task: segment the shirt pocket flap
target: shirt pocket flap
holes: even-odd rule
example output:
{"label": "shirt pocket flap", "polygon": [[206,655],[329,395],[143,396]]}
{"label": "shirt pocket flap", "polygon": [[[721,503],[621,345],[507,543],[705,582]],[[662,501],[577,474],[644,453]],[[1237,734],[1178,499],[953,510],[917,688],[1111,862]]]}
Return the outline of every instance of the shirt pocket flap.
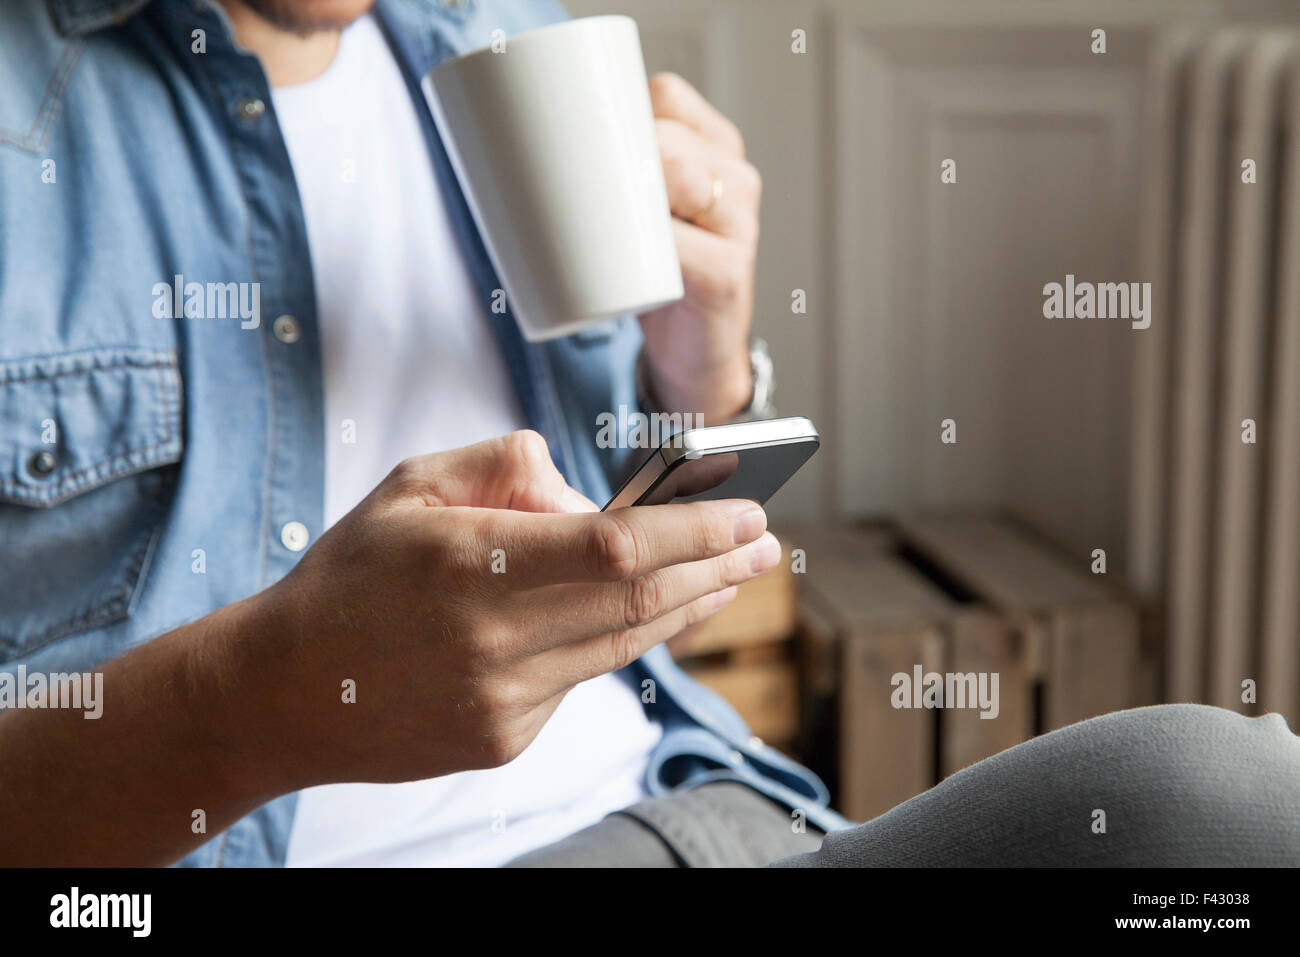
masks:
{"label": "shirt pocket flap", "polygon": [[0,362],[0,503],[42,508],[51,507],[124,476],[179,461],[182,453],[181,384],[177,354],[143,349],[100,349],[43,357]]}

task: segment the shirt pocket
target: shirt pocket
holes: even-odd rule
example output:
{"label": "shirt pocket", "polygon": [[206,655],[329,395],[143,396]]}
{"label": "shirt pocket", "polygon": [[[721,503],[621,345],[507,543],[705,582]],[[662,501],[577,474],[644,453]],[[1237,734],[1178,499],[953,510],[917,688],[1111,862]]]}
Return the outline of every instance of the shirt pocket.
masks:
{"label": "shirt pocket", "polygon": [[66,635],[106,626],[130,615],[174,491],[182,449],[182,390],[177,354],[145,349],[116,348],[81,351],[49,357],[0,361],[0,596],[0,663],[25,656]]}

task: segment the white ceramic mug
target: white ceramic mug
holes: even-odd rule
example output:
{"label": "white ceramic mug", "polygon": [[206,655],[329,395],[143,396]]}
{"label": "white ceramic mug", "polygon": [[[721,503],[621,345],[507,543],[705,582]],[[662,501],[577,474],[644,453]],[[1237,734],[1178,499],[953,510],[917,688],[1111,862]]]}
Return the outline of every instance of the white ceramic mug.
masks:
{"label": "white ceramic mug", "polygon": [[683,290],[637,28],[629,16],[598,16],[559,23],[502,40],[497,53],[491,46],[443,62],[429,74],[435,113],[441,134],[514,314],[528,340],[539,341],[569,334],[592,324],[681,299]]}

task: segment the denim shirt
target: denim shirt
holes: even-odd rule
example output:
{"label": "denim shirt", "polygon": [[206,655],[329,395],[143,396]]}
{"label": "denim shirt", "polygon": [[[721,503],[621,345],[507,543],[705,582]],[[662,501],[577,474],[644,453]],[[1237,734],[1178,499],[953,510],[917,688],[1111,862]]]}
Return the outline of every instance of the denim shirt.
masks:
{"label": "denim shirt", "polygon": [[[0,12],[0,642],[0,669],[50,673],[83,671],[272,584],[301,557],[284,527],[300,522],[313,542],[323,531],[324,427],[317,309],[303,212],[264,71],[255,57],[236,45],[225,12],[207,0],[8,0]],[[546,438],[557,465],[573,485],[600,502],[628,464],[626,454],[596,447],[597,413],[636,406],[633,370],[641,334],[633,316],[545,345],[524,342],[511,316],[486,309],[529,422]],[[724,777],[745,780],[825,829],[843,826],[818,778],[753,737],[730,705],[686,676],[659,646],[624,671],[665,733],[649,764],[647,788],[655,794]],[[488,43],[494,29],[517,33],[566,16],[551,0],[381,0],[375,9],[409,85],[459,240],[484,304],[499,285],[444,151],[419,81],[442,58]],[[296,801],[292,794],[264,805],[186,857],[187,865],[282,865]],[[166,290],[177,284],[258,284],[259,312],[189,314]]]}

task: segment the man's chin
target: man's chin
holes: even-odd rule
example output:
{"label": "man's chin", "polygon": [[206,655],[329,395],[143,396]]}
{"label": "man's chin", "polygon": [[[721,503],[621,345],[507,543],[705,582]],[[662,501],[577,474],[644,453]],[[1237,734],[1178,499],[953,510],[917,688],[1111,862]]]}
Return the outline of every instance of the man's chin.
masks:
{"label": "man's chin", "polygon": [[268,22],[279,29],[301,35],[309,35],[317,32],[341,29],[369,11],[376,0],[239,0],[246,6]]}

